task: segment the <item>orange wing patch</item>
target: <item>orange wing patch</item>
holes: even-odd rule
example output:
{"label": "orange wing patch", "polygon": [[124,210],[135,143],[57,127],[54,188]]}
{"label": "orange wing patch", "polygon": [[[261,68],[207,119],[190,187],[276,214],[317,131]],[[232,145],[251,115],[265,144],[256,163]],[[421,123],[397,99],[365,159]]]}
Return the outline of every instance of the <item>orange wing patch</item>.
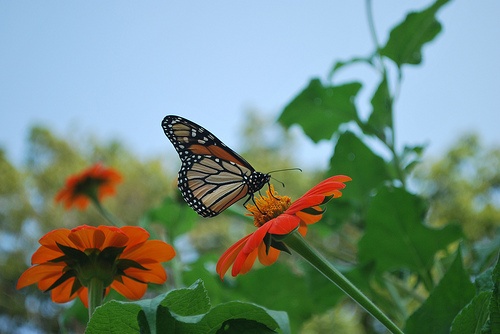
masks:
{"label": "orange wing patch", "polygon": [[237,164],[243,166],[247,167],[242,161],[233,155],[223,148],[216,145],[206,146],[194,144],[189,147],[189,149],[193,154],[206,155],[211,155],[216,157],[227,161],[231,161]]}

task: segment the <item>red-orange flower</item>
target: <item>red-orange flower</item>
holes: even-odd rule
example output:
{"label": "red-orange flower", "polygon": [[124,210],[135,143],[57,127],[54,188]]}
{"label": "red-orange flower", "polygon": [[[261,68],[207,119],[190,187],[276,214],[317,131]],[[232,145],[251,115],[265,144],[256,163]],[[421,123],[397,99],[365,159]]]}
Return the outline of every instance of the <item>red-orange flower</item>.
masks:
{"label": "red-orange flower", "polygon": [[66,181],[65,186],[59,191],[55,197],[55,202],[63,202],[66,209],[70,209],[73,205],[82,210],[86,208],[89,204],[91,199],[101,201],[103,197],[114,195],[116,191],[115,186],[122,181],[122,177],[119,172],[112,168],[105,168],[102,164],[97,163],[80,173],[69,177]]}
{"label": "red-orange flower", "polygon": [[126,226],[120,228],[109,226],[103,226],[95,227],[84,225],[71,230],[62,228],[51,231],[40,239],[41,246],[32,256],[32,267],[28,268],[20,277],[17,284],[17,290],[37,282],[39,290],[51,292],[52,301],[60,303],[68,302],[78,296],[88,308],[88,286],[91,279],[100,279],[103,283],[105,295],[112,288],[129,299],[138,299],[143,296],[147,288],[147,283],[153,283],[160,284],[165,282],[167,277],[166,272],[160,262],[168,261],[176,255],[172,246],[160,240],[148,240],[150,234],[140,227]]}
{"label": "red-orange flower", "polygon": [[257,257],[263,265],[270,265],[276,261],[281,251],[289,252],[287,246],[279,239],[297,229],[301,235],[305,236],[307,232],[307,225],[315,223],[321,219],[323,211],[319,205],[325,204],[332,198],[336,198],[342,195],[341,191],[345,186],[344,182],[352,180],[347,176],[339,175],[328,178],[312,188],[296,201],[293,204],[288,196],[278,196],[271,185],[267,191],[267,196],[255,198],[256,206],[248,204],[247,208],[254,218],[254,223],[258,229],[253,233],[246,236],[233,245],[222,255],[217,264],[216,271],[222,279],[232,264],[232,277],[248,272],[251,268]]}

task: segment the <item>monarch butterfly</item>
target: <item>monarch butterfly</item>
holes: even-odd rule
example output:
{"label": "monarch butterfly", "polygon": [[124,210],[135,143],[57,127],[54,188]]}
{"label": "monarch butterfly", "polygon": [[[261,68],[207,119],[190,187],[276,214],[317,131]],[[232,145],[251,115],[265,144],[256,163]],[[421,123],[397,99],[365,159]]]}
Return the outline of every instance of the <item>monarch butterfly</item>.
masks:
{"label": "monarch butterfly", "polygon": [[214,217],[245,196],[250,195],[247,201],[270,180],[270,175],[256,171],[245,159],[228,147],[215,136],[207,130],[193,122],[179,116],[169,115],[162,120],[162,128],[178,153],[182,164],[178,176],[178,186],[184,199],[190,207],[203,217]]}

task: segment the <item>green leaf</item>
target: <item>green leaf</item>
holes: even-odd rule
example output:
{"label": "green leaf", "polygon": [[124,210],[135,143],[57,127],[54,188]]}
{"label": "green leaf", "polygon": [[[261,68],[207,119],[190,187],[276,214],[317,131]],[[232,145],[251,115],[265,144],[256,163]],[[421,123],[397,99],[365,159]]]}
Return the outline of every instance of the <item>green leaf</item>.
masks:
{"label": "green leaf", "polygon": [[111,301],[97,308],[87,327],[86,333],[91,334],[116,333],[189,333],[197,334],[216,333],[235,333],[236,328],[242,333],[251,333],[258,332],[257,328],[261,333],[273,332],[280,328],[283,333],[290,333],[288,317],[285,312],[269,310],[263,307],[253,304],[241,302],[233,302],[222,304],[212,308],[202,281],[198,280],[189,288],[174,290],[151,299],[147,299],[135,302],[123,302]]}
{"label": "green leaf", "polygon": [[434,257],[437,251],[444,249],[452,242],[458,239],[461,235],[459,228],[453,224],[439,230],[427,227],[422,223],[426,213],[426,207],[422,199],[400,188],[382,187],[374,197],[367,212],[365,233],[359,242],[359,254],[360,262],[365,264],[371,262],[376,263],[376,270],[380,273],[387,270],[406,268],[418,273],[424,280],[428,289],[432,287],[431,279],[429,273],[434,261]]}
{"label": "green leaf", "polygon": [[376,136],[385,140],[385,132],[387,128],[392,129],[393,125],[392,104],[392,100],[390,93],[386,76],[384,76],[381,81],[371,100],[372,111],[368,120],[366,129],[364,129],[365,133],[378,135]]}
{"label": "green leaf", "polygon": [[453,321],[450,334],[457,334],[468,333],[481,334],[481,330],[488,318],[489,314],[489,303],[491,296],[491,291],[485,291],[474,297],[470,303],[464,308],[460,312]]}
{"label": "green leaf", "polygon": [[264,325],[258,322],[250,320],[240,319],[236,319],[234,320],[229,320],[223,323],[220,330],[216,332],[217,334],[221,333],[222,334],[256,334],[277,333]]}
{"label": "green leaf", "polygon": [[[426,301],[408,318],[404,332],[407,334],[413,334],[430,333],[437,334],[450,332],[450,327],[453,320],[461,309],[471,301],[475,294],[474,286],[470,281],[468,275],[463,266],[459,248],[456,257],[448,270]],[[425,245],[432,245],[432,241],[428,241]]]}
{"label": "green leaf", "polygon": [[157,333],[157,328],[161,326],[165,327],[168,326],[172,327],[175,326],[175,320],[169,312],[161,313],[159,307],[161,303],[165,298],[166,294],[162,294],[152,299],[147,299],[135,302],[138,305],[142,308],[138,314],[137,319],[142,333]]}
{"label": "green leaf", "polygon": [[500,333],[500,252],[499,254],[497,263],[493,271],[492,277],[493,285],[494,285],[490,301],[490,327],[491,333]]}
{"label": "green leaf", "polygon": [[492,238],[486,238],[477,242],[473,244],[473,249],[475,260],[471,265],[471,272],[480,272],[484,270],[492,263],[494,262],[498,255],[498,249],[500,249],[500,233],[496,233]]}
{"label": "green leaf", "polygon": [[336,86],[324,86],[319,79],[312,79],[307,87],[300,93],[285,107],[278,121],[287,128],[294,124],[300,125],[307,136],[311,138],[314,142],[318,142],[323,139],[330,139],[335,132],[338,131],[340,125],[357,119],[357,114],[354,100],[362,85],[357,82]]}
{"label": "green leaf", "polygon": [[494,286],[492,279],[493,267],[491,267],[481,274],[477,276],[474,282],[477,291],[480,293],[480,292],[489,291],[493,290]]}
{"label": "green leaf", "polygon": [[[274,331],[279,328],[281,329],[283,333],[290,333],[288,326],[288,317],[285,312],[272,311],[250,303],[236,302],[230,302],[214,307],[203,319],[200,323],[199,328],[207,331],[201,331],[198,333],[214,333],[228,325],[230,328],[238,325],[232,322],[236,320],[240,321],[245,320],[250,324],[252,330],[256,328],[255,321],[261,324],[260,328],[267,328],[267,332]],[[233,330],[231,333],[235,333]]]}
{"label": "green leaf", "polygon": [[441,24],[436,20],[435,16],[438,10],[450,0],[437,0],[435,3],[425,10],[418,12],[413,12],[407,15],[406,19],[392,30],[386,45],[380,50],[381,54],[391,59],[400,67],[404,64],[420,64],[422,60],[422,50],[423,45],[433,40],[442,29]]}
{"label": "green leaf", "polygon": [[141,307],[137,304],[124,302],[110,301],[96,309],[87,326],[85,333],[88,334],[120,334],[139,333],[140,329],[137,320],[138,313],[141,311]]}
{"label": "green leaf", "polygon": [[167,307],[170,311],[182,316],[189,316],[203,314],[210,310],[210,301],[206,290],[202,281],[198,280],[188,288],[174,290],[169,292],[161,303],[161,305]]}
{"label": "green leaf", "polygon": [[328,175],[344,174],[350,176],[353,181],[349,182],[340,199],[351,199],[355,200],[366,199],[373,190],[381,185],[383,182],[391,179],[388,170],[386,162],[381,157],[377,155],[359,139],[356,135],[351,132],[345,132],[339,138],[335,147],[334,153],[330,161],[330,168]]}
{"label": "green leaf", "polygon": [[[329,284],[325,277],[307,263],[303,262],[303,268],[293,270],[281,260],[271,266],[253,269],[248,273],[239,277],[234,281],[226,278],[224,282],[227,286],[220,293],[233,299],[251,301],[265,307],[282,310],[287,312],[291,322],[292,332],[297,332],[304,322],[315,314],[320,314],[331,308],[341,299],[345,297],[344,293],[333,284]],[[280,258],[290,257],[286,254],[282,254]]]}
{"label": "green leaf", "polygon": [[342,197],[329,202],[328,209],[322,219],[322,225],[335,227],[352,218],[353,212],[355,212],[358,220],[364,218],[370,197],[371,193],[385,182],[391,180],[387,163],[379,156],[374,153],[364,142],[351,132],[345,132],[339,137],[332,157],[330,161],[330,168],[327,172],[327,176],[341,174],[350,176],[352,180],[342,192]]}

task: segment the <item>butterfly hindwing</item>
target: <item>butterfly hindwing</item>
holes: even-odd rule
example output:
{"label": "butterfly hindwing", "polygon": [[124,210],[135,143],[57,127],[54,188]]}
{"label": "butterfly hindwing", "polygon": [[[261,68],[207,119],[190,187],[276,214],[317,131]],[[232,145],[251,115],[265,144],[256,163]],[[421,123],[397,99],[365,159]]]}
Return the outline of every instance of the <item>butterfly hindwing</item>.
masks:
{"label": "butterfly hindwing", "polygon": [[204,217],[212,217],[217,215],[239,200],[248,195],[253,196],[253,193],[261,189],[269,180],[270,176],[256,171],[246,160],[223,143],[209,131],[190,121],[178,116],[166,116],[161,124],[165,133],[174,146],[178,153],[182,163],[178,178],[178,186],[185,201],[199,214]]}
{"label": "butterfly hindwing", "polygon": [[223,211],[228,207],[248,194],[248,185],[243,181],[241,176],[244,172],[242,166],[209,156],[198,156],[187,160],[182,166],[179,172],[178,185],[182,195],[186,201],[196,212],[205,217],[212,217]]}

